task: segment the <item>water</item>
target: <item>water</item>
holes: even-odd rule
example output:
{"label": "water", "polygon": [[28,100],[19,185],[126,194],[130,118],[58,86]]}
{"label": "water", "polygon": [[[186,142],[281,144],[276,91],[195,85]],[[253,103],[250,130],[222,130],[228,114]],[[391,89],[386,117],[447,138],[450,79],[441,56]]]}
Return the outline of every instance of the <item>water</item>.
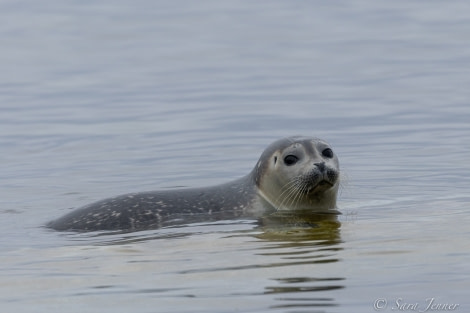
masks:
{"label": "water", "polygon": [[[454,305],[452,311],[464,312],[469,310],[470,250],[469,211],[470,131],[470,32],[469,3],[406,1],[380,2],[200,1],[142,1],[50,2],[4,1],[0,4],[1,19],[0,84],[0,230],[0,301],[2,312],[374,312],[374,303],[381,312],[425,310],[431,301],[436,311],[444,311],[443,304]],[[297,134],[317,136],[329,141],[339,156],[344,179],[339,198],[340,225],[325,224],[319,229],[276,230],[261,228],[251,221],[226,221],[120,235],[58,233],[41,227],[48,221],[89,202],[128,192],[219,184],[248,174],[265,147],[276,138]]]}

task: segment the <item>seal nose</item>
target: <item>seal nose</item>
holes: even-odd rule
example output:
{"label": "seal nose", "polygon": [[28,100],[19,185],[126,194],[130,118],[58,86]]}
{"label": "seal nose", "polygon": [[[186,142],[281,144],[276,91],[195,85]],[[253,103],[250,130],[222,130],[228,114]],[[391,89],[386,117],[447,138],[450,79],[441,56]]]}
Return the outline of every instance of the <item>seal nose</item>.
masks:
{"label": "seal nose", "polygon": [[326,168],[325,163],[323,162],[319,163],[314,163],[315,167],[316,165],[317,167],[321,173],[324,173]]}

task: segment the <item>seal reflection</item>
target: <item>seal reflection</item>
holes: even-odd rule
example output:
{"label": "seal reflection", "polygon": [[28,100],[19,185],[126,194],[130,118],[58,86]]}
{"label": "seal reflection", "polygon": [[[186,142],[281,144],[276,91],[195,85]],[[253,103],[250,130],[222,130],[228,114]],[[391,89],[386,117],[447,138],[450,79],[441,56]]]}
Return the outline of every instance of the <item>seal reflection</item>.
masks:
{"label": "seal reflection", "polygon": [[[270,220],[268,225],[262,227],[263,232],[256,237],[275,244],[267,245],[265,250],[260,254],[283,260],[279,263],[273,263],[272,267],[287,266],[295,268],[295,273],[316,273],[312,276],[279,276],[270,278],[275,283],[265,286],[264,295],[274,295],[279,304],[273,305],[269,308],[288,308],[333,307],[338,305],[334,296],[334,291],[345,288],[345,278],[338,275],[325,275],[325,268],[329,268],[336,263],[342,261],[337,254],[343,249],[341,245],[340,230],[341,224],[334,215],[322,216],[310,217],[310,219],[296,220],[290,220],[291,225],[286,227],[275,224]],[[281,271],[287,273],[291,271]]]}

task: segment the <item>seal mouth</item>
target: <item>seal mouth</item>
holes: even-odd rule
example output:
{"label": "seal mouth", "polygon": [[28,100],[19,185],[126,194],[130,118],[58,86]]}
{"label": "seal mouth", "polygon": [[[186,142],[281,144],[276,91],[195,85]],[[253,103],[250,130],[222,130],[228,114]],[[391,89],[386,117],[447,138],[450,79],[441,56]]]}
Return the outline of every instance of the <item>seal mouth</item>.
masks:
{"label": "seal mouth", "polygon": [[303,190],[304,194],[309,195],[313,195],[322,193],[334,187],[338,180],[338,174],[339,174],[336,170],[329,168],[321,168],[321,172],[316,168],[307,174],[302,177],[302,184],[305,186]]}
{"label": "seal mouth", "polygon": [[329,181],[325,180],[321,180],[316,184],[308,188],[306,193],[309,194],[313,194],[321,192],[326,190],[329,189],[335,185]]}

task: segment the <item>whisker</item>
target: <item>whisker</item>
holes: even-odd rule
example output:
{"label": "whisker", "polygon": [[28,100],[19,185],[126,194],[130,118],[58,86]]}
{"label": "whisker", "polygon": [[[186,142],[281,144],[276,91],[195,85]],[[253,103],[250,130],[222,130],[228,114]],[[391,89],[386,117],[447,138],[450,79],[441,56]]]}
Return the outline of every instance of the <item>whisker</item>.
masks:
{"label": "whisker", "polygon": [[[292,188],[296,188],[297,181],[295,176],[293,179],[292,179],[288,182],[281,188],[282,192],[278,195],[275,201],[277,203],[279,203],[279,200],[283,200],[281,199],[286,193],[288,194],[291,192]],[[282,203],[284,200],[280,202]]]}
{"label": "whisker", "polygon": [[298,178],[296,187],[296,192],[289,206],[291,208],[295,208],[299,202],[302,197],[302,191],[304,187],[300,179],[299,180]]}
{"label": "whisker", "polygon": [[277,209],[277,210],[281,210],[284,204],[285,203],[290,200],[295,193],[297,187],[295,186],[297,185],[292,185],[286,190],[287,192],[280,203],[278,204]]}
{"label": "whisker", "polygon": [[278,198],[284,197],[280,203],[277,207],[277,210],[280,210],[285,203],[289,202],[288,208],[289,207],[296,202],[296,200],[299,195],[299,188],[302,184],[301,185],[300,175],[295,177],[284,186],[288,186],[287,187],[281,194]]}
{"label": "whisker", "polygon": [[308,185],[305,184],[299,181],[300,189],[299,187],[297,195],[296,199],[296,202],[292,204],[294,205],[291,207],[297,207],[300,202],[305,196],[304,197],[305,192],[308,188]]}

